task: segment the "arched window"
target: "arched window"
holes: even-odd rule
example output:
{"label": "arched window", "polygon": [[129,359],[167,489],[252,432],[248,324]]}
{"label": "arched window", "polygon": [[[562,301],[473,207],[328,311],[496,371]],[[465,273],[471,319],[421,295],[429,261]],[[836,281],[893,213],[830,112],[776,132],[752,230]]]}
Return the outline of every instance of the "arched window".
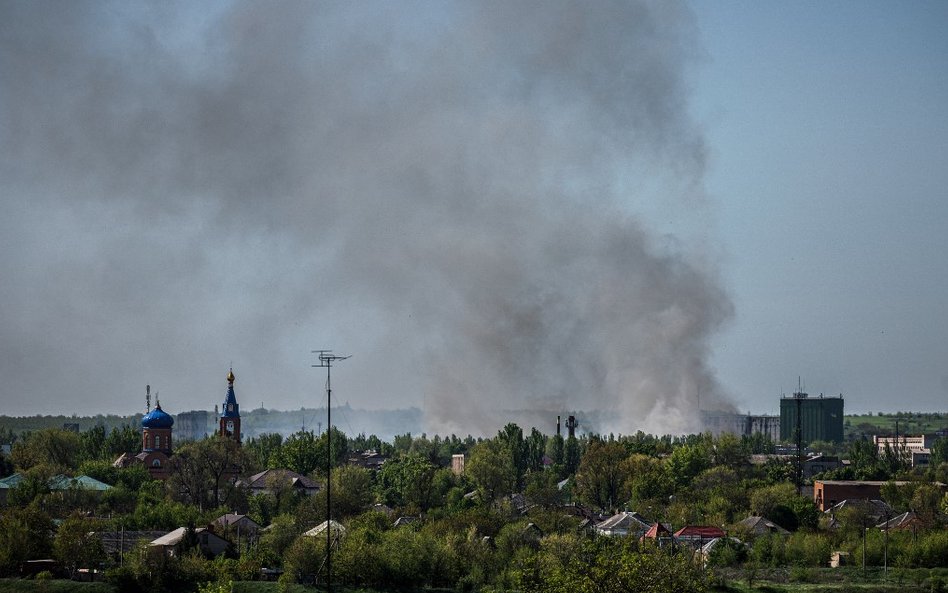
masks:
{"label": "arched window", "polygon": [[154,467],[159,467],[161,466],[161,462],[159,458],[158,460],[157,458],[153,460],[152,465]]}
{"label": "arched window", "polygon": [[155,438],[155,447],[156,449],[160,449],[161,448],[160,441],[161,443],[160,435],[156,435]]}

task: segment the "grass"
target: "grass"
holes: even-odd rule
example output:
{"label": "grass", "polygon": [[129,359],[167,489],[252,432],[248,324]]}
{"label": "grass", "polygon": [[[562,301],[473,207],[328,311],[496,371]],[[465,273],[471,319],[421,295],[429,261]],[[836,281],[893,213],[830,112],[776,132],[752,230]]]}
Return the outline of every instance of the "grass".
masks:
{"label": "grass", "polygon": [[861,568],[851,567],[838,569],[826,568],[809,568],[797,570],[783,568],[758,570],[753,588],[747,585],[747,572],[739,569],[719,570],[711,591],[718,593],[749,593],[753,592],[774,593],[806,592],[823,593],[888,593],[895,592],[912,593],[948,591],[948,568],[922,569],[890,569],[887,576],[880,567],[873,567],[864,573]]}
{"label": "grass", "polygon": [[[79,582],[63,579],[42,580],[26,579],[0,579],[0,593],[116,593],[116,589],[108,583],[89,583]],[[255,581],[239,581],[233,583],[233,593],[275,593],[284,591],[288,593],[320,593],[326,589],[293,584],[281,589],[277,582]],[[339,586],[333,585],[333,593],[380,593],[375,590],[369,589]],[[419,590],[412,593],[435,593],[442,590]],[[197,590],[196,583],[193,590]]]}
{"label": "grass", "polygon": [[909,434],[932,433],[943,428],[948,428],[948,414],[942,413],[910,413],[896,414],[886,413],[881,416],[877,415],[844,415],[844,425],[846,432],[851,432],[858,435],[860,431],[858,427],[862,424],[867,424],[876,428],[894,432],[896,419],[899,421],[899,430],[901,434]]}
{"label": "grass", "polygon": [[33,593],[37,592],[46,593],[114,593],[114,589],[111,585],[104,583],[90,583],[59,579],[45,580],[21,579],[0,579],[0,593]]}

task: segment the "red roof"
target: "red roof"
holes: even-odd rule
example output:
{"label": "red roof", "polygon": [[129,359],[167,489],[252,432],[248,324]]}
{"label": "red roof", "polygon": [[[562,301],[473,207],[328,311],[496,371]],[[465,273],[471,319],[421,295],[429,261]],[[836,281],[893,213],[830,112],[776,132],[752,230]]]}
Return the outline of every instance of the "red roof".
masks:
{"label": "red roof", "polygon": [[656,522],[649,529],[642,537],[645,538],[656,539],[663,536],[671,536],[671,532],[660,523]]}
{"label": "red roof", "polygon": [[726,536],[723,530],[717,527],[705,526],[686,526],[675,533],[675,537],[681,538],[686,537],[706,539],[711,539]]}

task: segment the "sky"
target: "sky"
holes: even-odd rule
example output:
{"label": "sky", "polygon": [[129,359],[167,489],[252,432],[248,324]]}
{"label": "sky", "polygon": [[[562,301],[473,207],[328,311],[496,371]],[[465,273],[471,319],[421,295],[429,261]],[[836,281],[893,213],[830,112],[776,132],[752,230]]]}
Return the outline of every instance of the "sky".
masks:
{"label": "sky", "polygon": [[492,433],[513,417],[543,423],[551,414],[592,409],[607,411],[596,430],[678,432],[700,429],[699,408],[777,414],[779,396],[802,384],[809,393],[844,394],[847,411],[945,410],[948,397],[947,257],[948,52],[946,3],[623,2],[518,4],[510,3],[60,3],[0,1],[0,293],[0,414],[129,413],[144,410],[144,386],[149,383],[167,411],[209,409],[223,401],[231,365],[242,407],[292,409],[324,405],[324,370],[311,368],[314,348],[353,356],[333,369],[333,400],[368,409],[419,406],[429,432]]}
{"label": "sky", "polygon": [[774,395],[796,391],[798,376],[809,393],[844,394],[847,412],[948,409],[948,299],[948,234],[948,194],[948,39],[942,34],[948,21],[948,5],[942,2],[779,3],[693,2],[705,57],[696,69],[692,110],[705,131],[710,155],[706,184],[715,209],[718,238],[725,255],[720,270],[737,311],[731,323],[714,338],[712,353],[719,378],[736,396],[742,410],[771,411]]}

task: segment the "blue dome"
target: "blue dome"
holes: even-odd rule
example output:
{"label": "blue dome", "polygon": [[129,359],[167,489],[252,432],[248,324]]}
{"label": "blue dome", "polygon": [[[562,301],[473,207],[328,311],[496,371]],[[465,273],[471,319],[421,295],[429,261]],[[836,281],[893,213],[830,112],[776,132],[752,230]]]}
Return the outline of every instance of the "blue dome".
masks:
{"label": "blue dome", "polygon": [[171,428],[174,423],[174,419],[160,408],[160,404],[156,404],[156,408],[144,416],[141,423],[143,428]]}

